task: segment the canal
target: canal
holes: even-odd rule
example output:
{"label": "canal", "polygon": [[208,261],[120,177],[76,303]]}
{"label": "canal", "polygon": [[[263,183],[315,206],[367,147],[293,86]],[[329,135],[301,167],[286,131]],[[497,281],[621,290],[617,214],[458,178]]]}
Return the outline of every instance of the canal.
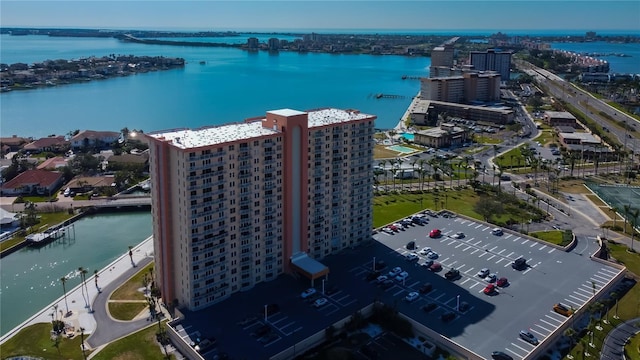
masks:
{"label": "canal", "polygon": [[67,291],[80,284],[80,278],[77,273],[77,268],[82,267],[88,270],[88,276],[93,275],[94,270],[100,270],[120,256],[128,251],[128,246],[136,246],[152,234],[151,212],[147,211],[104,213],[88,216],[76,221],[68,231],[69,237],[63,238],[39,248],[26,247],[0,260],[0,335],[3,335],[64,294],[59,278],[67,277],[66,287]]}

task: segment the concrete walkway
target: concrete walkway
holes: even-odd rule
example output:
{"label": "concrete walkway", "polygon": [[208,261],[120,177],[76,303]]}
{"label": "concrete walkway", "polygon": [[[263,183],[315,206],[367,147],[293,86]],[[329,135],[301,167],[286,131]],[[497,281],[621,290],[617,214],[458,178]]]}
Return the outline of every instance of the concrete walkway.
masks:
{"label": "concrete walkway", "polygon": [[620,324],[608,333],[604,341],[600,358],[601,360],[624,359],[624,347],[631,337],[640,331],[640,318],[636,318]]}
{"label": "concrete walkway", "polygon": [[[113,291],[137,272],[153,260],[153,241],[151,236],[132,249],[134,268],[128,253],[124,254],[103,269],[98,272],[97,287],[94,275],[86,279],[86,291],[79,285],[67,292],[66,302],[63,295],[27,320],[4,335],[0,339],[0,345],[24,328],[37,323],[51,323],[53,316],[63,321],[75,330],[75,336],[80,335],[80,328],[84,329],[87,348],[95,348],[126,335],[131,332],[144,328],[150,324],[146,319],[127,321],[118,321],[111,318],[107,310],[107,301]],[[88,292],[89,302],[85,299]],[[56,307],[58,312],[53,314]]]}

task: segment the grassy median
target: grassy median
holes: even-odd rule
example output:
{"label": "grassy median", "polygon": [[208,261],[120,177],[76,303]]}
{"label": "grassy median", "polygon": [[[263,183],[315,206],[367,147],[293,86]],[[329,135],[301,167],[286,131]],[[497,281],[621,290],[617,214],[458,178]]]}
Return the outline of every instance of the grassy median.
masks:
{"label": "grassy median", "polygon": [[[4,359],[16,356],[29,356],[37,358],[56,360],[79,359],[83,359],[81,348],[81,337],[78,331],[73,338],[60,337],[57,346],[55,341],[51,339],[50,334],[52,327],[52,323],[41,323],[30,326],[24,328],[2,345],[0,345],[0,357]],[[84,351],[87,356],[91,351]],[[85,341],[87,337],[85,334]]]}

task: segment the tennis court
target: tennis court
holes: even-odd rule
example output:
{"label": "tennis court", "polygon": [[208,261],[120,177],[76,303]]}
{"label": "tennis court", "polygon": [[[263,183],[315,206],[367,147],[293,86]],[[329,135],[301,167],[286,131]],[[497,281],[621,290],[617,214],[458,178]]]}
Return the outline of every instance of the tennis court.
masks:
{"label": "tennis court", "polygon": [[602,185],[591,183],[585,184],[606,203],[610,206],[620,210],[622,215],[622,210],[626,204],[632,206],[630,207],[636,208],[640,206],[640,187],[621,185]]}

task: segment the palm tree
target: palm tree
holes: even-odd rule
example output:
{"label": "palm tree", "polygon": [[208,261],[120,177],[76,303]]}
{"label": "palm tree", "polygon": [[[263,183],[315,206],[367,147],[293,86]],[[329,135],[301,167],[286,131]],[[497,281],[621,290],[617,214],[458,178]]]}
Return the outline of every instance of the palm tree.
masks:
{"label": "palm tree", "polygon": [[624,227],[623,231],[626,235],[626,228],[628,216],[631,210],[631,208],[629,204],[625,204],[627,205],[623,205],[624,217]]}
{"label": "palm tree", "polygon": [[640,208],[630,209],[629,213],[631,217],[630,221],[632,226],[631,233],[632,233],[631,240],[631,250],[633,253],[634,249],[634,240],[635,232],[636,232],[635,228],[637,224],[638,218],[640,215]]}
{"label": "palm tree", "polygon": [[610,207],[610,209],[609,209],[613,214],[613,227],[615,230],[616,225],[617,215],[618,209],[615,207]]}
{"label": "palm tree", "polygon": [[85,290],[83,285],[84,283],[84,272],[86,271],[83,267],[79,267],[78,270],[78,274],[80,275],[82,283],[81,286],[81,290],[83,298],[85,301],[85,307],[88,307],[88,301],[86,297],[85,296]]}
{"label": "palm tree", "polygon": [[419,159],[418,161],[418,165],[420,177],[420,190],[422,193],[423,189],[424,183],[425,170],[424,166],[426,161],[423,159]]}
{"label": "palm tree", "polygon": [[100,292],[101,292],[99,287],[98,284],[98,280],[99,276],[98,274],[98,270],[96,270],[98,269],[94,270],[94,278],[95,286],[99,293]]}
{"label": "palm tree", "polygon": [[66,283],[67,279],[64,275],[60,280],[62,284],[63,290],[64,298],[66,309],[66,314],[70,313],[69,312],[69,311],[66,293]]}

